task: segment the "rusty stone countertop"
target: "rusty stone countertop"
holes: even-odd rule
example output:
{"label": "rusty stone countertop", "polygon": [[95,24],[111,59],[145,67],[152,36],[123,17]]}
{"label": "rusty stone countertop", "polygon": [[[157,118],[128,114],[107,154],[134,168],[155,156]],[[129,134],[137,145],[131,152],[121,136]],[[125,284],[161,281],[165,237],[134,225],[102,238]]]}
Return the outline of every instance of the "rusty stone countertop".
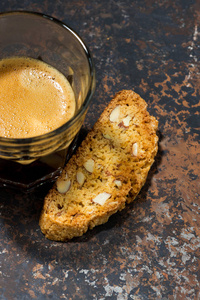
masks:
{"label": "rusty stone countertop", "polygon": [[97,79],[96,92],[84,124],[84,130],[89,131],[113,94],[123,89],[133,89],[147,101],[149,112],[159,120],[159,151],[146,183],[135,201],[124,210],[111,217],[107,223],[87,232],[84,236],[65,243],[53,242],[45,239],[39,228],[38,221],[45,193],[45,188],[28,195],[6,189],[0,189],[0,300],[31,299],[76,299],[98,300],[111,299],[121,300],[166,299],[200,299],[200,148],[199,144],[200,136],[200,2],[196,0],[165,0],[128,0],[124,1],[100,0],[92,1],[86,0],[62,1],[46,0],[42,1],[34,0],[1,0],[0,11],[21,10],[37,11],[50,15],[63,21],[77,31],[89,47],[92,53],[96,67]]}

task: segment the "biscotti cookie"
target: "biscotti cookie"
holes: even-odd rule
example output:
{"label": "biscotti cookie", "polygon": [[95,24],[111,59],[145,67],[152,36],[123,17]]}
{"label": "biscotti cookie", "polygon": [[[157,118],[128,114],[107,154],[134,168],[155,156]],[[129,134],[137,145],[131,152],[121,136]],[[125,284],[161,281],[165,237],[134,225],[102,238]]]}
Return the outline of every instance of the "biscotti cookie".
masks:
{"label": "biscotti cookie", "polygon": [[126,203],[133,201],[141,189],[146,180],[147,175],[156,155],[158,138],[156,132],[158,123],[155,118],[149,115],[146,102],[137,94],[133,91],[123,90],[115,95],[94,126],[80,146],[77,151],[68,162],[61,175],[56,182],[45,198],[44,204],[39,223],[42,231],[46,237],[52,240],[63,241],[82,235],[90,228],[105,223],[111,215],[124,208]]}

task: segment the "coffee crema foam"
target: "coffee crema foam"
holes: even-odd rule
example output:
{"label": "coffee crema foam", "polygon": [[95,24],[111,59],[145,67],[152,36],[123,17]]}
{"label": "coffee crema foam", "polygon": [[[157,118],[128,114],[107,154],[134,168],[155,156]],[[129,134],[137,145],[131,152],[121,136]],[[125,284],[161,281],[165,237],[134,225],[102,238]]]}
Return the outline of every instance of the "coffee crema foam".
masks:
{"label": "coffee crema foam", "polygon": [[13,57],[11,58],[7,58],[0,61],[0,136],[8,138],[25,138],[32,137],[44,134],[54,130],[62,125],[72,118],[75,112],[75,98],[71,86],[65,76],[56,69],[40,60],[24,57]]}

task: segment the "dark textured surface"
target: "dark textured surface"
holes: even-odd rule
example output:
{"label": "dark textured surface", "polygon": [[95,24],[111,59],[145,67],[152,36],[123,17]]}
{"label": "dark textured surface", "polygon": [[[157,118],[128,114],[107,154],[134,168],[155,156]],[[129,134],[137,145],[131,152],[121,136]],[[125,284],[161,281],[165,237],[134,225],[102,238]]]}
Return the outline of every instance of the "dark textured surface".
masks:
{"label": "dark textured surface", "polygon": [[92,299],[96,300],[113,299],[119,300],[158,299],[200,299],[200,177],[200,149],[199,145],[200,133],[200,68],[199,64],[200,46],[200,2],[184,0],[172,1],[151,0],[123,1],[77,1],[31,1],[1,0],[0,11],[21,9],[42,12],[53,16],[65,22],[78,32],[88,45],[93,55],[96,66],[97,78],[97,86],[95,96],[84,125],[84,130],[89,130],[108,102],[113,94],[122,89],[134,89],[147,101],[150,113],[159,119],[160,146],[156,161],[149,174],[147,182],[136,200],[123,211],[110,218],[109,222],[90,231],[82,237],[66,243],[57,243],[45,239],[38,226],[38,220],[45,190],[44,188],[33,195],[25,195],[7,190],[0,190],[1,231],[0,236],[0,299]]}

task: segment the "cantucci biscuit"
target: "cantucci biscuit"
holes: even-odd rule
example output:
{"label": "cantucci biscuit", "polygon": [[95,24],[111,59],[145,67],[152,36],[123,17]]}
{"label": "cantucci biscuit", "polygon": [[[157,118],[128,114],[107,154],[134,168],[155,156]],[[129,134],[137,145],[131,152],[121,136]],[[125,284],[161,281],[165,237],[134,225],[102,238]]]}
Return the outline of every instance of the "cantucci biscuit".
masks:
{"label": "cantucci biscuit", "polygon": [[133,201],[141,189],[145,182],[150,168],[153,163],[158,147],[158,138],[156,133],[158,124],[157,120],[147,112],[147,104],[139,95],[132,91],[124,90],[115,95],[83,142],[64,168],[63,172],[45,198],[44,204],[39,223],[42,231],[48,239],[59,241],[65,241],[84,234],[87,230],[104,223],[108,220],[111,215],[124,208],[126,203]]}

